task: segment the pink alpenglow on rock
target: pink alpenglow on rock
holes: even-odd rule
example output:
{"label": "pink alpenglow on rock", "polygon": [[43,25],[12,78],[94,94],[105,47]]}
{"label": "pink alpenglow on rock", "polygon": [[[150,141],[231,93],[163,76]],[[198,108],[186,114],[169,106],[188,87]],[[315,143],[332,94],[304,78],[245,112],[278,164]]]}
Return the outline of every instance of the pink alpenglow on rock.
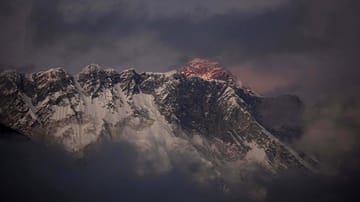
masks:
{"label": "pink alpenglow on rock", "polygon": [[183,67],[178,71],[187,76],[189,76],[194,75],[202,78],[206,80],[210,80],[212,79],[224,81],[230,85],[236,87],[242,87],[242,85],[241,81],[236,78],[236,76],[231,73],[231,72],[220,66],[220,64],[216,62],[212,62],[208,60],[199,58],[196,58],[188,62],[186,66]]}

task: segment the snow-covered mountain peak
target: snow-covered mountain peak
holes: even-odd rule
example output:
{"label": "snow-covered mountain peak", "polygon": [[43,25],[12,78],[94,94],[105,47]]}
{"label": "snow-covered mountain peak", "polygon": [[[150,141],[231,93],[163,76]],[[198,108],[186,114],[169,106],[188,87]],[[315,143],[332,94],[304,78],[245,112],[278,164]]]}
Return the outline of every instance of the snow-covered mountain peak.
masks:
{"label": "snow-covered mountain peak", "polygon": [[134,75],[138,74],[134,68],[129,68],[127,69],[126,69],[120,72],[122,73],[119,74],[124,75],[121,77],[130,77]]}
{"label": "snow-covered mountain peak", "polygon": [[2,70],[4,71],[0,71],[0,76],[5,77],[9,77],[14,76],[18,74],[16,70]]}
{"label": "snow-covered mountain peak", "polygon": [[66,72],[66,70],[62,67],[53,67],[51,68],[50,68],[46,70],[38,72],[38,74],[56,74]]}
{"label": "snow-covered mountain peak", "polygon": [[54,81],[58,81],[64,79],[68,77],[72,77],[64,70],[65,69],[61,67],[57,67],[55,68],[51,68],[47,70],[38,72],[33,75],[33,77],[37,78],[40,80],[44,80],[45,83],[47,81],[45,80]]}
{"label": "snow-covered mountain peak", "polygon": [[90,64],[86,66],[80,71],[80,74],[88,74],[93,72],[97,72],[101,70],[103,70],[101,66],[97,64]]}
{"label": "snow-covered mountain peak", "polygon": [[202,78],[207,80],[211,80],[212,79],[224,81],[228,83],[228,84],[232,86],[240,87],[242,86],[241,81],[237,79],[235,75],[234,75],[229,71],[224,68],[217,62],[212,62],[208,60],[199,58],[195,58],[189,62],[183,67],[179,70],[181,73],[187,76],[191,76],[194,75]]}
{"label": "snow-covered mountain peak", "polygon": [[206,72],[210,70],[216,69],[217,70],[223,69],[218,62],[213,62],[209,60],[200,58],[197,58],[193,59],[187,63],[186,67],[194,69],[198,69],[199,72]]}

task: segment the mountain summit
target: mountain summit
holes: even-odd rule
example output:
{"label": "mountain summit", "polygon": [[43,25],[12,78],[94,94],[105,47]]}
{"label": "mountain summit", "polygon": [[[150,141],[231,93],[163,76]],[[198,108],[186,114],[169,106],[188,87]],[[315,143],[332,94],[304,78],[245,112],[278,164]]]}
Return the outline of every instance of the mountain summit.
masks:
{"label": "mountain summit", "polygon": [[180,70],[181,73],[186,75],[187,76],[195,75],[204,79],[209,80],[211,79],[224,81],[229,85],[236,87],[242,87],[241,81],[236,78],[231,72],[220,66],[220,64],[216,62],[212,62],[208,60],[199,58],[196,58],[188,62],[186,66],[182,67]]}

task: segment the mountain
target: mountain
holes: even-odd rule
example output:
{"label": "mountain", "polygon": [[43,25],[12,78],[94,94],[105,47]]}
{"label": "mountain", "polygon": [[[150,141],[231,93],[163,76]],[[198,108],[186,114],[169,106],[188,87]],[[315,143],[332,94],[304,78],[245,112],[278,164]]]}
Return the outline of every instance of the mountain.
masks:
{"label": "mountain", "polygon": [[302,120],[302,116],[304,109],[303,103],[301,101],[297,96],[291,95],[284,95],[273,97],[266,97],[260,96],[249,88],[242,85],[242,82],[234,75],[229,71],[224,68],[218,63],[199,58],[195,58],[185,65],[184,67],[180,68],[179,72],[187,76],[192,76],[192,75],[200,77],[206,80],[220,80],[226,82],[229,86],[233,87],[237,94],[247,103],[248,107],[257,121],[274,135],[283,141],[290,142],[301,135],[303,126]]}
{"label": "mountain", "polygon": [[[196,164],[201,171],[198,172],[199,178],[217,178],[226,174],[228,168],[238,169],[251,165],[257,165],[272,173],[291,168],[302,168],[306,170],[314,170],[312,161],[307,160],[269,131],[276,131],[267,116],[269,107],[272,115],[277,108],[268,106],[281,106],[281,99],[273,98],[269,100],[254,93],[249,89],[241,88],[241,83],[230,73],[217,64],[201,59],[195,59],[179,70],[163,73],[144,72],[140,74],[133,69],[118,72],[113,69],[105,69],[93,64],[87,66],[74,77],[61,68],[56,68],[29,74],[12,71],[5,71],[0,74],[0,122],[32,139],[60,143],[68,152],[78,153],[104,138],[114,141],[125,141],[131,144],[142,154],[139,163],[139,173],[145,173],[152,169],[158,172],[166,171],[185,160],[190,164]],[[294,102],[294,97],[286,97],[285,102]]]}
{"label": "mountain", "polygon": [[228,85],[236,87],[241,87],[242,85],[240,81],[229,71],[220,66],[220,64],[216,62],[212,62],[208,60],[200,58],[196,58],[192,60],[179,70],[180,72],[181,73],[187,76],[195,75],[206,80],[210,80],[211,79],[225,81]]}

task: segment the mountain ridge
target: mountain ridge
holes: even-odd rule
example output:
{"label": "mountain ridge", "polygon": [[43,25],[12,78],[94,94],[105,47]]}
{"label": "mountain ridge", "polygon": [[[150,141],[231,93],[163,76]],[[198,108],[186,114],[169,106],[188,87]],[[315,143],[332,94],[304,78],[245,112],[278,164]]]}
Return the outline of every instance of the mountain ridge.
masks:
{"label": "mountain ridge", "polygon": [[[0,101],[0,122],[5,125],[18,131],[31,138],[44,138],[60,143],[70,152],[80,152],[88,146],[95,143],[103,136],[110,138],[116,141],[126,141],[134,145],[144,156],[139,164],[151,163],[153,169],[160,172],[171,169],[173,162],[186,157],[195,162],[200,163],[203,169],[212,171],[210,176],[216,177],[223,174],[223,165],[236,167],[253,164],[257,164],[269,171],[275,173],[285,169],[300,168],[315,170],[311,162],[304,159],[296,152],[272,134],[259,123],[252,110],[250,101],[257,101],[257,97],[248,91],[218,79],[206,79],[196,76],[185,75],[179,71],[173,71],[165,73],[153,73],[149,72],[137,73],[133,68],[119,72],[113,69],[103,69],[98,65],[87,65],[79,74],[73,76],[69,74],[62,68],[55,68],[31,74],[12,72],[0,73],[1,96],[5,98]],[[146,173],[145,165],[138,173]]]}

